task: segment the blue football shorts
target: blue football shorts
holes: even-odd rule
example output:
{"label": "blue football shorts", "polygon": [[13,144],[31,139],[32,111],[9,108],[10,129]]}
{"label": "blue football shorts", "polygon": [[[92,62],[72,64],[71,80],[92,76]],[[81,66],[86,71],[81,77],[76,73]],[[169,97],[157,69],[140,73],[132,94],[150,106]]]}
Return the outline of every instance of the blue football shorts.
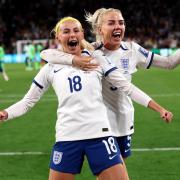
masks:
{"label": "blue football shorts", "polygon": [[120,151],[123,158],[127,158],[128,157],[132,154],[131,147],[131,141],[132,135],[126,135],[128,136],[116,137]]}
{"label": "blue football shorts", "polygon": [[50,163],[50,169],[57,171],[66,173],[77,174],[81,172],[82,167],[85,155],[87,159],[90,167],[94,175],[98,174],[104,170],[117,164],[122,163],[122,161],[120,157],[120,151],[117,143],[116,138],[109,136],[111,137],[107,137],[92,139],[85,140],[71,141],[64,141],[56,142],[53,148]]}

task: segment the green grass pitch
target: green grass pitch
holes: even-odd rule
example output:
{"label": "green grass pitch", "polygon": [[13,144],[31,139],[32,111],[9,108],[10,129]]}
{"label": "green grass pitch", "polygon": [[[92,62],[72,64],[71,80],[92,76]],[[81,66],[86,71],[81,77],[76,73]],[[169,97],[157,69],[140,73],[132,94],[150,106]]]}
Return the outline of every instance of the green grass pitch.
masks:
{"label": "green grass pitch", "polygon": [[[164,123],[160,118],[158,114],[148,109],[134,103],[135,109],[135,133],[133,136],[132,147],[134,150],[132,155],[126,162],[129,174],[131,180],[180,180],[180,150],[174,150],[176,149],[162,151],[162,148],[180,148],[180,78],[180,68],[176,68],[175,70],[169,71],[153,69],[149,70],[140,70],[133,78],[134,84],[141,88],[155,99],[159,103],[174,113],[174,121],[170,124]],[[48,179],[48,170],[51,149],[55,139],[55,131],[56,113],[57,101],[52,89],[50,89],[42,98],[30,112],[25,115],[14,120],[3,123],[0,123],[0,180],[44,180]],[[13,103],[21,99],[30,86],[33,78],[38,71],[25,71],[25,67],[24,64],[6,64],[6,69],[11,81],[5,82],[0,75],[0,109],[6,108]],[[87,161],[85,160],[81,174],[76,176],[76,180],[96,180],[89,169]],[[44,154],[5,155],[4,153],[7,152],[41,152]],[[139,151],[145,148],[151,149],[147,151]],[[155,151],[153,148],[160,148],[160,150]],[[140,149],[136,151],[135,149]]]}

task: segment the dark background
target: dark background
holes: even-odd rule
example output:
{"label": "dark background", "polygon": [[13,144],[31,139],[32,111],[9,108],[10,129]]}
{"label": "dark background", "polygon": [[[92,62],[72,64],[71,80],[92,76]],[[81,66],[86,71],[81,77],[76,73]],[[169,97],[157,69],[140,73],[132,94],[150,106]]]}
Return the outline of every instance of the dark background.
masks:
{"label": "dark background", "polygon": [[33,0],[29,1],[11,0],[0,0],[0,40],[4,45],[7,53],[13,53],[15,50],[15,43],[17,40],[28,39],[46,39],[50,38],[50,33],[58,20],[65,16],[72,16],[80,20],[85,30],[86,39],[90,41],[94,41],[94,37],[91,35],[89,26],[84,19],[85,10],[93,13],[97,9],[103,7],[113,7],[121,10],[126,22],[126,29],[125,40],[134,40],[138,43],[147,48],[159,47],[158,48],[180,47],[180,1],[171,1],[167,2],[162,0],[145,0],[141,1],[137,0],[43,0],[37,1]]}

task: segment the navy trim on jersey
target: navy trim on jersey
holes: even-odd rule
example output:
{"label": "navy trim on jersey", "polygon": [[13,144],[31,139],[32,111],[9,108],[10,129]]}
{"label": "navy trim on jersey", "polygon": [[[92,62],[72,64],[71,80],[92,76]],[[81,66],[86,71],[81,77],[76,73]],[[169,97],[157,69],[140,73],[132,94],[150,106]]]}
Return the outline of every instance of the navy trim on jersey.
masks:
{"label": "navy trim on jersey", "polygon": [[153,52],[148,66],[147,67],[148,70],[152,64],[154,55],[154,54]]}
{"label": "navy trim on jersey", "polygon": [[123,47],[122,43],[120,46],[120,48],[122,48],[124,50],[128,50],[128,48],[127,47]]}
{"label": "navy trim on jersey", "polygon": [[84,53],[90,56],[91,55],[88,51],[84,50],[80,53]]}
{"label": "navy trim on jersey", "polygon": [[107,76],[113,71],[119,68],[115,67],[114,67],[110,69],[105,73],[105,78]]}
{"label": "navy trim on jersey", "polygon": [[104,45],[102,42],[95,50],[97,50],[101,49]]}
{"label": "navy trim on jersey", "polygon": [[43,89],[43,86],[38,83],[37,81],[33,80],[33,84],[34,83],[41,89]]}
{"label": "navy trim on jersey", "polygon": [[149,52],[149,51],[144,48],[140,46],[138,50],[141,54],[147,58],[148,58]]}

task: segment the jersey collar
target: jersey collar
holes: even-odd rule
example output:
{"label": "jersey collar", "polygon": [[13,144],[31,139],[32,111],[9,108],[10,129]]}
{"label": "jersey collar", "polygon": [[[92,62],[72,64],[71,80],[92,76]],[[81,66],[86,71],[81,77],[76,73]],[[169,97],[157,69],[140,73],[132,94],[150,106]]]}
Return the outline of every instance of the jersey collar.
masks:
{"label": "jersey collar", "polygon": [[121,43],[120,47],[121,49],[126,51],[127,49],[128,51],[128,48],[125,44]]}

